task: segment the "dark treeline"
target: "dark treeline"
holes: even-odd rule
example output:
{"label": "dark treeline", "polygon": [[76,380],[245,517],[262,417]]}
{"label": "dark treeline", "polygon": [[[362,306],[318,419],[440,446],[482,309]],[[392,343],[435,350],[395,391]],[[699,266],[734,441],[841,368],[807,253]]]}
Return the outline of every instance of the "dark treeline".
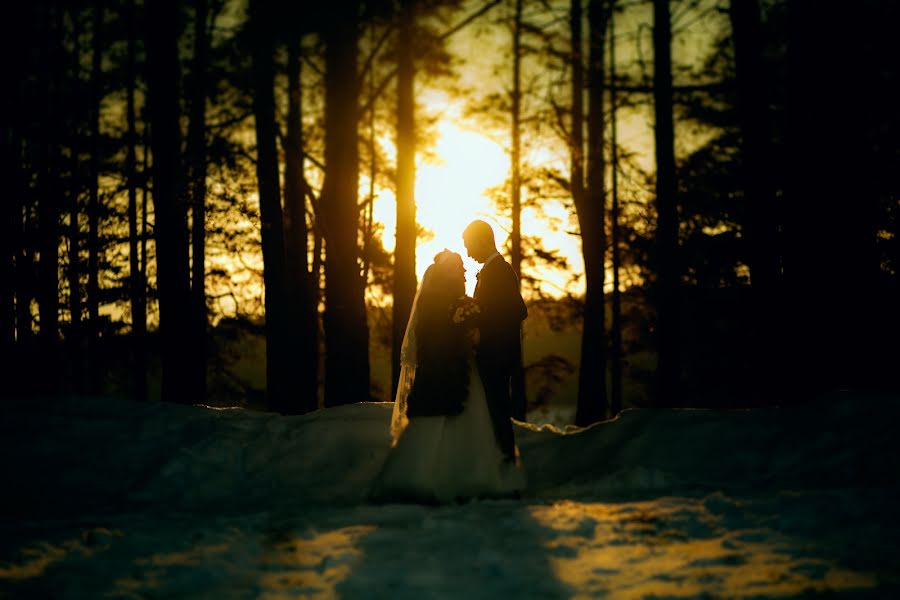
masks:
{"label": "dark treeline", "polygon": [[[42,0],[8,9],[20,37],[3,39],[8,63],[4,118],[0,332],[13,395],[123,391],[137,398],[189,403],[214,402],[227,388],[243,402],[252,392],[239,375],[222,368],[223,347],[243,329],[265,336],[265,399],[254,403],[288,415],[373,398],[370,351],[376,343],[392,349],[393,373],[416,286],[416,156],[428,149],[430,127],[417,94],[424,82],[453,88],[467,58],[449,54],[453,38],[479,27],[508,50],[499,60],[505,94],[457,90],[469,113],[508,132],[511,170],[495,201],[513,225],[502,245],[534,307],[581,327],[576,422],[589,425],[633,404],[740,406],[798,401],[841,387],[896,389],[897,340],[900,118],[891,100],[898,69],[890,28],[900,16],[895,2],[861,2],[842,11],[825,11],[809,0],[695,2],[583,0],[389,0],[280,8],[268,1]],[[523,230],[521,215],[555,199],[567,205],[582,245],[584,294],[550,299],[542,293],[542,270],[567,266],[564,259]],[[688,69],[675,65],[673,40],[695,15],[725,15],[712,52]],[[517,418],[571,365],[554,356],[523,364],[513,383]],[[625,119],[636,114],[653,122],[654,170],[648,173],[617,136]],[[378,188],[396,192],[396,246],[385,251],[372,213]],[[527,148],[558,143],[569,153],[567,168],[529,163]],[[392,300],[386,328],[379,325],[369,295],[375,291]],[[648,24],[650,56],[627,51]],[[703,132],[703,143],[684,145],[688,128]],[[396,160],[380,140],[392,139]]]}

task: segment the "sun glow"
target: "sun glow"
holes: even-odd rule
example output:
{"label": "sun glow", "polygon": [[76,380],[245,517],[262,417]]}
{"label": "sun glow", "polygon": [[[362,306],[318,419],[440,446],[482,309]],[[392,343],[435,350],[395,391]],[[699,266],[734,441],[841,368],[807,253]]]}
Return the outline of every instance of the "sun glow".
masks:
{"label": "sun glow", "polygon": [[[464,128],[451,120],[441,120],[437,126],[438,138],[434,150],[439,162],[418,161],[416,172],[416,189],[417,221],[424,231],[417,244],[417,275],[420,279],[436,253],[445,248],[458,252],[464,257],[467,270],[467,287],[470,294],[474,288],[474,274],[480,266],[467,257],[461,238],[462,231],[471,220],[481,218],[493,224],[499,243],[505,238],[504,230],[509,228],[509,217],[496,215],[496,210],[486,195],[486,190],[503,182],[509,170],[509,158],[502,147],[481,134]],[[383,240],[385,248],[393,251],[396,220],[395,196],[392,190],[382,190],[374,205],[374,218],[385,225]]]}

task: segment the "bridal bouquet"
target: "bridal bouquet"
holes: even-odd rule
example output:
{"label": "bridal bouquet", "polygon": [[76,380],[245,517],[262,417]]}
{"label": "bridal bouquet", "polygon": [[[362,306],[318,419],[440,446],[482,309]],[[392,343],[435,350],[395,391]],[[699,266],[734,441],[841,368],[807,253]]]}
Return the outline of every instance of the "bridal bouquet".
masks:
{"label": "bridal bouquet", "polygon": [[472,327],[476,326],[476,321],[481,312],[480,308],[473,298],[466,296],[462,296],[451,305],[451,318],[453,323],[460,326],[468,327]]}
{"label": "bridal bouquet", "polygon": [[465,332],[465,336],[471,344],[477,345],[480,341],[480,332],[478,328],[478,320],[482,311],[475,300],[467,296],[462,296],[453,303],[450,309],[451,323]]}

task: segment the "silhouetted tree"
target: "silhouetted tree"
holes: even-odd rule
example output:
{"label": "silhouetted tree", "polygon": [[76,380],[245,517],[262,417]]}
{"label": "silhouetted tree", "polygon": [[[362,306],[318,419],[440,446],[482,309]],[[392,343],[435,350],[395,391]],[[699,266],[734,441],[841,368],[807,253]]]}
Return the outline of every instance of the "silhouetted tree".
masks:
{"label": "silhouetted tree", "polygon": [[[772,144],[772,126],[769,114],[768,79],[763,62],[763,47],[760,8],[758,0],[731,0],[730,5],[730,17],[733,35],[737,92],[737,112],[741,134],[742,183],[746,217],[742,236],[746,241],[751,283],[754,299],[754,353],[761,361],[758,371],[762,386],[766,389],[784,390],[781,374],[786,357],[780,354],[786,348],[781,339],[784,324],[777,304],[781,299],[781,277],[779,229],[779,215],[775,201],[774,167],[771,162],[775,151]],[[762,362],[762,357],[771,355],[774,360]]]}
{"label": "silhouetted tree", "polygon": [[194,363],[191,373],[196,380],[192,387],[200,398],[206,395],[207,323],[205,251],[206,241],[207,144],[206,112],[209,41],[207,21],[209,15],[207,0],[195,0],[193,31],[194,36],[193,57],[190,84],[190,117],[187,143],[190,174],[191,230],[191,299],[193,310],[192,322],[194,326],[191,337]]}
{"label": "silhouetted tree", "polygon": [[317,406],[318,340],[318,310],[315,300],[314,282],[308,266],[308,234],[306,218],[306,184],[304,176],[304,143],[302,117],[301,58],[299,37],[295,35],[288,39],[287,77],[288,81],[288,115],[285,157],[284,219],[286,258],[286,282],[288,303],[291,308],[288,315],[290,361],[296,384],[296,401],[290,401],[286,408],[289,412],[302,413],[314,410]]}
{"label": "silhouetted tree", "polygon": [[323,36],[326,48],[325,75],[325,176],[320,202],[324,228],[327,258],[325,263],[326,299],[324,326],[326,347],[325,404],[330,406],[366,400],[369,396],[368,332],[364,296],[364,284],[357,259],[358,210],[358,102],[359,86],[357,72],[358,22],[356,2],[347,2],[344,15],[326,20]]}
{"label": "silhouetted tree", "polygon": [[657,312],[656,336],[658,356],[657,379],[657,401],[662,405],[677,405],[680,401],[680,360],[679,339],[680,317],[678,242],[678,225],[674,144],[672,65],[671,56],[671,22],[669,0],[654,0],[653,42],[654,54],[654,94],[656,177],[656,195],[657,219],[655,256],[657,280],[655,289]]}
{"label": "silhouetted tree", "polygon": [[137,79],[136,49],[137,45],[137,20],[135,0],[127,0],[125,19],[127,24],[126,59],[126,118],[127,122],[125,167],[128,196],[129,252],[129,290],[131,313],[133,349],[132,380],[133,392],[138,400],[146,400],[147,396],[146,285],[140,263],[142,255],[140,235],[138,229],[137,187],[138,189],[136,151],[137,141],[137,132],[135,98]]}
{"label": "silhouetted tree", "polygon": [[743,183],[748,217],[745,232],[749,248],[748,254],[752,285],[761,292],[772,294],[780,278],[778,251],[777,217],[771,175],[773,171],[768,161],[772,153],[767,91],[768,87],[762,57],[760,10],[758,0],[731,0],[730,15],[733,33],[737,90],[737,107],[742,140]]}
{"label": "silhouetted tree", "polygon": [[36,382],[40,391],[55,392],[59,373],[58,354],[59,319],[59,219],[64,193],[60,179],[62,164],[60,153],[60,133],[62,129],[63,65],[62,39],[63,33],[62,8],[48,5],[44,25],[46,33],[43,57],[48,71],[43,81],[43,118],[41,122],[40,155],[41,169],[38,180],[39,258],[38,291],[40,326],[41,366],[42,377]]}
{"label": "silhouetted tree", "polygon": [[415,192],[415,159],[416,149],[414,79],[415,74],[413,41],[415,33],[416,0],[401,0],[397,41],[397,108],[396,141],[397,153],[396,193],[396,229],[394,259],[392,362],[392,399],[395,394],[400,370],[400,351],[416,288],[416,241],[417,237]]}
{"label": "silhouetted tree", "polygon": [[[586,289],[585,294],[576,424],[585,426],[605,418],[608,410],[606,353],[607,341],[605,326],[605,300],[604,296],[606,236],[605,231],[605,208],[604,109],[604,49],[607,21],[607,9],[602,0],[591,0],[588,6],[590,30],[590,47],[588,77],[589,114],[588,123],[588,152],[587,189],[580,199],[573,195],[579,220],[585,268]],[[580,43],[581,10],[579,5],[577,18],[579,45]],[[572,14],[573,42],[575,37],[575,15]]]}
{"label": "silhouetted tree", "polygon": [[[521,168],[521,140],[522,66],[523,0],[514,0],[514,13],[512,27],[512,78],[511,103],[511,196],[512,227],[510,237],[510,253],[511,265],[521,283],[522,247],[521,222],[521,189],[522,185]],[[520,354],[511,378],[512,417],[523,422],[526,418],[527,398],[526,394],[523,358]]]}
{"label": "silhouetted tree", "polygon": [[616,46],[615,31],[615,0],[611,0],[609,10],[608,33],[609,44],[610,152],[611,205],[610,216],[612,279],[611,325],[610,368],[611,383],[610,388],[610,416],[615,417],[622,409],[622,315],[620,281],[619,276],[621,265],[620,238],[621,232],[619,218],[619,190],[618,185],[619,163],[617,108],[618,99],[615,50]]}
{"label": "silhouetted tree", "polygon": [[[9,186],[7,195],[0,204],[0,214],[3,219],[0,232],[1,263],[2,273],[0,307],[0,344],[9,354],[4,353],[4,374],[8,374],[11,394],[20,393],[30,384],[28,377],[31,320],[29,278],[33,268],[26,238],[27,216],[30,203],[28,147],[35,121],[35,103],[30,101],[33,83],[28,80],[40,58],[37,52],[20,60],[9,61],[7,66],[8,86],[3,96],[3,175]],[[36,16],[40,9],[34,4],[14,3],[8,7],[7,18],[13,23],[21,24],[25,33],[33,39],[39,39],[37,25],[42,20]],[[20,50],[18,36],[2,36],[2,49],[6,56],[11,56]]]}
{"label": "silhouetted tree", "polygon": [[101,109],[104,92],[103,69],[102,63],[104,46],[105,2],[100,0],[93,8],[92,43],[92,53],[90,79],[90,109],[89,113],[90,141],[90,165],[89,194],[87,211],[88,215],[88,282],[87,293],[89,360],[88,376],[90,389],[95,392],[99,391],[100,365],[99,337],[101,328],[99,312],[100,302],[99,272],[100,268],[100,236],[99,232],[101,208],[100,185],[100,173],[103,148],[100,130]]}
{"label": "silhouetted tree", "polygon": [[[22,78],[21,67],[14,63],[9,70],[9,87],[7,93],[3,95],[3,110],[2,171],[3,180],[8,182],[9,190],[7,198],[0,202],[0,350],[8,357],[14,356],[15,338],[15,262],[17,234],[17,207],[23,193],[21,181],[21,165],[19,161],[20,137],[12,117],[21,109],[20,98],[22,87]],[[3,370],[12,376],[14,372],[8,361]],[[1,51],[11,51],[10,45],[4,41]]]}
{"label": "silhouetted tree", "polygon": [[278,162],[274,91],[275,13],[265,0],[253,0],[250,5],[249,25],[252,35],[254,92],[253,105],[255,122],[257,153],[256,168],[259,193],[264,269],[266,325],[266,373],[268,402],[271,409],[283,412],[289,411],[289,364],[287,360],[287,311],[285,283],[285,255],[284,232]]}
{"label": "silhouetted tree", "polygon": [[147,82],[153,158],[152,168],[157,268],[157,283],[159,299],[162,375],[162,400],[187,403],[201,401],[189,387],[197,379],[189,370],[196,361],[190,353],[191,344],[184,344],[184,335],[194,330],[191,321],[189,245],[186,207],[183,186],[179,180],[181,168],[180,154],[178,51],[178,3],[174,0],[157,0],[146,5]]}
{"label": "silhouetted tree", "polygon": [[[788,1],[788,46],[787,153],[792,159],[785,190],[785,241],[784,276],[790,300],[790,315],[796,396],[842,387],[871,387],[877,385],[888,364],[885,359],[896,361],[896,310],[884,303],[896,300],[896,283],[884,285],[877,245],[879,205],[884,168],[896,163],[898,138],[884,135],[897,122],[896,107],[888,101],[891,76],[897,75],[897,57],[886,45],[898,12],[894,3],[862,3],[852,11],[823,11],[817,3],[801,0]],[[852,73],[859,86],[835,85],[835,73]],[[896,185],[891,193],[896,206]]]}
{"label": "silhouetted tree", "polygon": [[84,385],[84,371],[85,357],[81,346],[83,334],[82,329],[81,234],[80,218],[81,212],[81,199],[84,178],[81,172],[81,155],[82,141],[81,120],[83,109],[83,88],[81,80],[81,35],[82,17],[80,7],[76,7],[69,10],[72,26],[72,39],[70,85],[70,101],[71,111],[69,115],[68,139],[70,148],[70,160],[68,186],[68,201],[69,223],[67,231],[69,240],[67,274],[69,293],[69,325],[65,336],[68,348],[68,357],[72,364],[72,388],[80,392]]}

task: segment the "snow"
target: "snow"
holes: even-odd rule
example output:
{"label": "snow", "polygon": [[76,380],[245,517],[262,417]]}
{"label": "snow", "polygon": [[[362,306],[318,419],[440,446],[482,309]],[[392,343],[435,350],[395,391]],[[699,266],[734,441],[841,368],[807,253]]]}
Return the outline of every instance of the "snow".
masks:
{"label": "snow", "polygon": [[627,410],[616,419],[581,430],[519,424],[515,431],[529,478],[529,492],[520,500],[475,501],[436,507],[407,504],[370,505],[363,498],[389,447],[390,404],[364,403],[322,410],[298,418],[241,410],[77,397],[42,401],[7,400],[0,408],[0,448],[5,459],[0,530],[0,597],[262,598],[585,597],[638,598],[900,597],[900,519],[897,508],[900,443],[896,434],[900,398],[843,392],[803,406],[746,410]]}

